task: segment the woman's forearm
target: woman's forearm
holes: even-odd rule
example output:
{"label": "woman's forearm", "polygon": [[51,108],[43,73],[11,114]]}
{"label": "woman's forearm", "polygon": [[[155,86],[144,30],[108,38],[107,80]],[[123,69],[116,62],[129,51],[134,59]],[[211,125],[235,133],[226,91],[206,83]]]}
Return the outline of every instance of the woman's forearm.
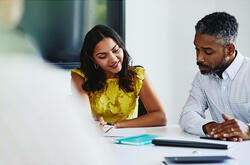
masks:
{"label": "woman's forearm", "polygon": [[167,121],[165,113],[160,111],[154,111],[156,112],[151,112],[147,114],[146,114],[134,119],[124,120],[125,121],[116,122],[115,125],[117,128],[134,127],[139,127],[156,126],[165,126],[167,123]]}

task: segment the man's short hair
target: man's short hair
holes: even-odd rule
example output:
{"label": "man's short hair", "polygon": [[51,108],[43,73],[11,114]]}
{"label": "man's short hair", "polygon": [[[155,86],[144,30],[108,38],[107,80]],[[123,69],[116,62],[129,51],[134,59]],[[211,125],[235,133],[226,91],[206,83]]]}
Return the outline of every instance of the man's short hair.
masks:
{"label": "man's short hair", "polygon": [[238,32],[238,23],[235,17],[225,12],[215,12],[213,13],[205,16],[205,17],[198,21],[195,27],[196,32],[203,34],[212,35],[216,36],[217,40],[221,40],[222,38],[223,42],[222,45],[225,46],[235,42]]}

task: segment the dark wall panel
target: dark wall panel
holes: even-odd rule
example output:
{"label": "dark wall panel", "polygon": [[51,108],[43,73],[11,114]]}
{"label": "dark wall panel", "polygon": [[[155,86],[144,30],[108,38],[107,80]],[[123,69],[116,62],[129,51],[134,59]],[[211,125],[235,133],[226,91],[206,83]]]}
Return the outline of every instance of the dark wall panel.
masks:
{"label": "dark wall panel", "polygon": [[79,64],[79,56],[85,33],[96,24],[104,24],[113,27],[124,39],[125,29],[124,31],[125,23],[124,14],[125,4],[123,0],[26,0],[24,16],[20,24],[19,28],[30,35],[36,42],[44,59],[49,62],[54,63],[65,68],[73,68]]}

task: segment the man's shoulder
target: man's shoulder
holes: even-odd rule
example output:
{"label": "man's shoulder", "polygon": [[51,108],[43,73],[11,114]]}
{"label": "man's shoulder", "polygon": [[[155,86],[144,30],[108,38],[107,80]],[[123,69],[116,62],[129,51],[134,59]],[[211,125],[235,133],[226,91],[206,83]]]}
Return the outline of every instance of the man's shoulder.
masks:
{"label": "man's shoulder", "polygon": [[244,59],[244,61],[249,67],[250,65],[250,57],[244,56],[243,55]]}
{"label": "man's shoulder", "polygon": [[246,56],[240,52],[238,50],[237,52],[237,57],[238,55],[241,60],[242,58],[243,63],[249,65],[250,65],[250,57]]}
{"label": "man's shoulder", "polygon": [[[250,57],[246,56],[243,56],[241,55],[243,59],[242,61],[241,70],[242,70],[245,71],[243,70],[248,71],[250,68]],[[250,72],[248,72],[246,73],[250,74]]]}

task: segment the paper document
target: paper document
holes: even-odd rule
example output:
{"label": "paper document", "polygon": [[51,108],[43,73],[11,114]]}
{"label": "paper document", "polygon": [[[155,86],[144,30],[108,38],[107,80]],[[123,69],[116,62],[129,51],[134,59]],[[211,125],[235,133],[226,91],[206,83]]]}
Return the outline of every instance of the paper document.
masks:
{"label": "paper document", "polygon": [[147,133],[146,132],[145,130],[137,128],[116,128],[112,129],[109,133],[105,133],[104,136],[105,137],[115,137],[119,138],[124,137],[135,136],[143,134]]}

